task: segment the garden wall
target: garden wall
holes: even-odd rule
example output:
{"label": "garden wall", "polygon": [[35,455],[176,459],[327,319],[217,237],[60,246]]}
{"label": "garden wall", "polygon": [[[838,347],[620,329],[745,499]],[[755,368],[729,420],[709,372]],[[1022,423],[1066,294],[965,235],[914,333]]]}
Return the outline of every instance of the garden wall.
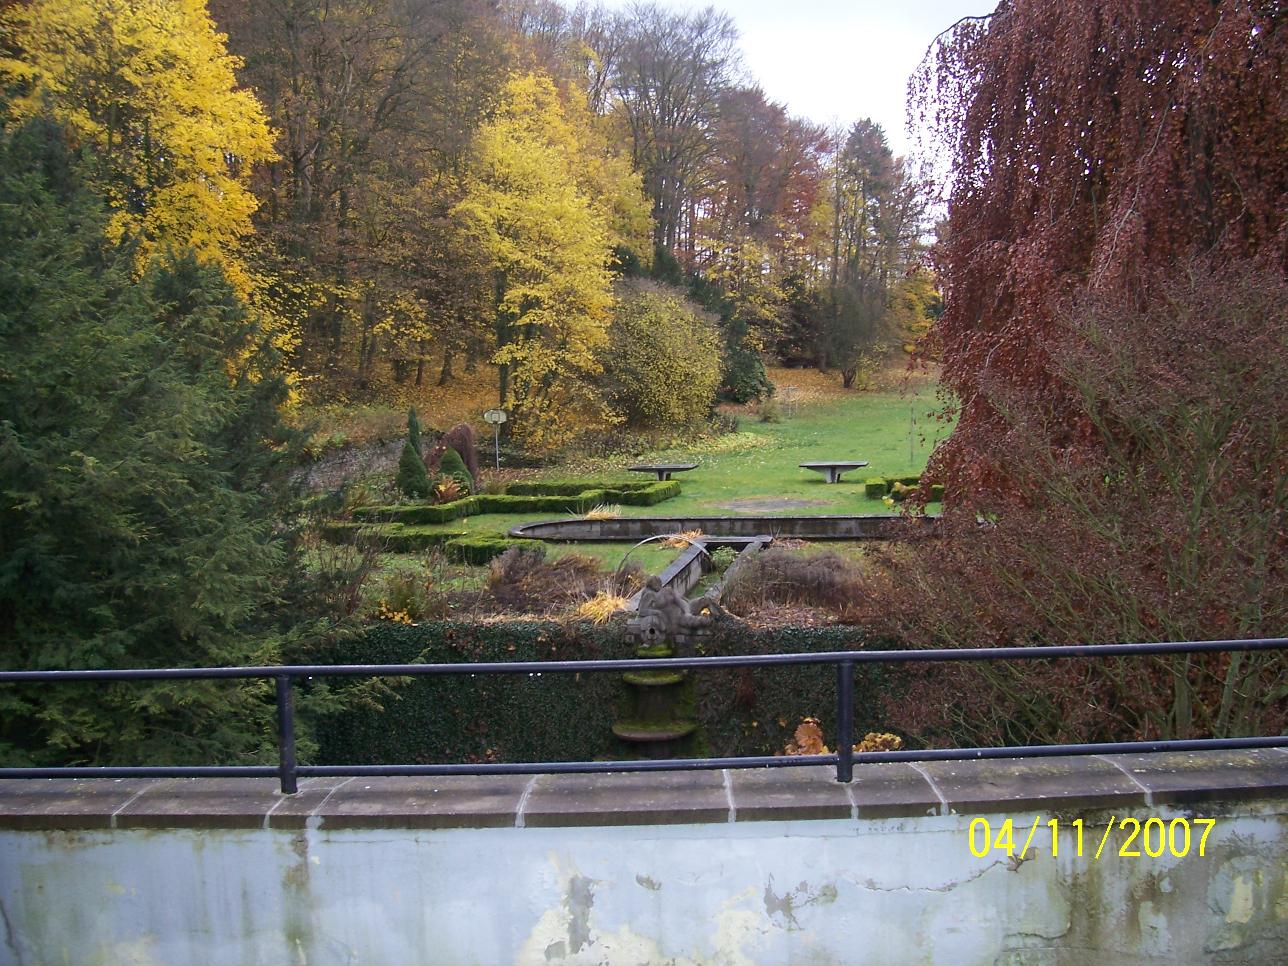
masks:
{"label": "garden wall", "polygon": [[[826,767],[651,774],[305,779],[297,796],[283,797],[272,779],[0,781],[0,962],[100,964],[498,964],[842,964],[949,963],[961,966],[1196,963],[1282,966],[1288,936],[1288,753],[1260,751],[892,765],[858,764],[852,785],[840,785]],[[1100,856],[1096,844],[1126,817],[1178,832],[1169,843],[1114,833]],[[1011,850],[983,847],[981,820],[997,834],[1008,820],[1016,830]],[[1059,816],[1058,855],[1046,824],[1026,847],[1025,830]]]}

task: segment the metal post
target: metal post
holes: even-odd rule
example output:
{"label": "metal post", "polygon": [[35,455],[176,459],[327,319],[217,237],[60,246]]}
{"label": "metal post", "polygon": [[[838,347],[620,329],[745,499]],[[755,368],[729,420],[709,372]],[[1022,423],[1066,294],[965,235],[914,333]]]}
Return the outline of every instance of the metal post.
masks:
{"label": "metal post", "polygon": [[849,783],[853,779],[853,662],[843,661],[838,664],[838,675],[837,688],[838,694],[837,739],[838,758],[837,769],[837,781]]}
{"label": "metal post", "polygon": [[276,679],[276,694],[278,718],[279,756],[279,777],[282,794],[297,794],[296,757],[296,749],[294,723],[294,697],[291,677],[287,675],[278,675]]}
{"label": "metal post", "polygon": [[494,441],[495,463],[496,470],[499,472],[499,423],[494,423]]}

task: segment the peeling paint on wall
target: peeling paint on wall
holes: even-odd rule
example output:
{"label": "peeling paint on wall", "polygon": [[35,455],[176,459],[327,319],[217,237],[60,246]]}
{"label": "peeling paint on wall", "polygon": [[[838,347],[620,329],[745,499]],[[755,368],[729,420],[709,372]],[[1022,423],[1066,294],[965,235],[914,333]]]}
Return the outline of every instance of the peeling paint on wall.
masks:
{"label": "peeling paint on wall", "polygon": [[1288,943],[1288,802],[1226,808],[1203,857],[1099,860],[1045,853],[1010,870],[1004,858],[972,856],[967,847],[968,816],[664,826],[496,829],[110,830],[66,839],[18,830],[0,831],[0,963],[227,964],[457,963],[592,966],[645,963],[668,966],[918,962],[972,964],[1055,962],[1236,962],[1282,966]]}

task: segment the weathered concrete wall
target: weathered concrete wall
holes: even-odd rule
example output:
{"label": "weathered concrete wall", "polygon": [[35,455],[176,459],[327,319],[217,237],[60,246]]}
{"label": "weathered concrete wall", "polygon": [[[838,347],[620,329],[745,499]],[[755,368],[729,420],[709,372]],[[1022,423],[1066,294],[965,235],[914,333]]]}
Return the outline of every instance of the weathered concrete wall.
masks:
{"label": "weathered concrete wall", "polygon": [[[474,779],[309,780],[298,799],[285,800],[256,780],[93,783],[0,782],[0,962],[20,964],[507,963],[949,963],[953,964],[1284,963],[1288,943],[1288,754],[1268,751],[1228,756],[1146,756],[1037,762],[859,766],[854,786],[838,786],[822,768],[727,773]],[[1217,820],[1202,855],[1120,858],[1117,836],[1098,861],[1091,855],[1109,819],[1126,816]],[[1016,823],[1016,853],[1035,816],[1087,823],[1082,857],[1069,829],[1052,858],[1049,837],[1038,837],[1026,858],[971,854],[967,837],[972,819]]]}

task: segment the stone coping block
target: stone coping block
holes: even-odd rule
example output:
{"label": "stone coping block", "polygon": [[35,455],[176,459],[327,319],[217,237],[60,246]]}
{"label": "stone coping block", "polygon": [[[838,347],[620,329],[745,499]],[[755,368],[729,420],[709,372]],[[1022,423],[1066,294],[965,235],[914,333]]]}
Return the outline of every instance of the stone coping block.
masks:
{"label": "stone coping block", "polygon": [[1288,750],[1251,750],[925,762],[855,764],[853,783],[838,784],[831,766],[592,774],[301,779],[298,795],[282,796],[274,778],[126,779],[0,779],[0,829],[321,828],[415,828],[568,827],[895,818],[954,813],[974,814],[1139,808],[1168,803],[1288,799]]}

